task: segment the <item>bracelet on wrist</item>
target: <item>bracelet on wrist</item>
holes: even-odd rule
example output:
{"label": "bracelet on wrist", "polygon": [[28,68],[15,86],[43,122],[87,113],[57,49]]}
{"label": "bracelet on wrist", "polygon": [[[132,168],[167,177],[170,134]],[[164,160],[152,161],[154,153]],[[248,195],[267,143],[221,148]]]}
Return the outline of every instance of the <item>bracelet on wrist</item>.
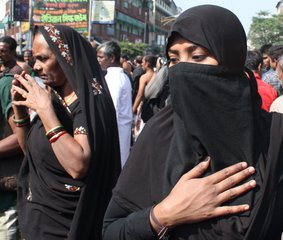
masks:
{"label": "bracelet on wrist", "polygon": [[25,123],[30,122],[30,116],[28,115],[23,118],[19,119],[16,119],[14,113],[12,116],[12,121],[17,124],[18,122],[18,124],[22,124]]}
{"label": "bracelet on wrist", "polygon": [[166,239],[168,236],[168,232],[169,228],[165,226],[164,226],[159,222],[154,213],[153,210],[155,206],[153,206],[150,211],[150,217],[156,226],[159,228],[157,234],[159,240]]}
{"label": "bracelet on wrist", "polygon": [[53,128],[46,133],[46,136],[48,139],[49,140],[58,133],[65,130],[63,126],[62,125],[58,125],[60,126],[57,126]]}
{"label": "bracelet on wrist", "polygon": [[68,132],[64,130],[59,132],[55,135],[53,136],[49,139],[50,144],[51,143],[54,143],[55,142],[63,135],[67,133]]}
{"label": "bracelet on wrist", "polygon": [[29,122],[19,123],[15,123],[15,126],[18,127],[22,127],[30,125],[30,120]]}

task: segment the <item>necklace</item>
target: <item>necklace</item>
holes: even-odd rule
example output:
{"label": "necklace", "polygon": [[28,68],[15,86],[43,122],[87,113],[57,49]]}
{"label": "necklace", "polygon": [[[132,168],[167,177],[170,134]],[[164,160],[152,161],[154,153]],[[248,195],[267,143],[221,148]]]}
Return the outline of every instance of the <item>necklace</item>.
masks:
{"label": "necklace", "polygon": [[60,95],[54,88],[53,91],[55,95],[56,97],[57,95],[57,97],[63,106],[65,107],[69,114],[71,114],[71,112],[68,106],[64,100]]}
{"label": "necklace", "polygon": [[70,96],[65,99],[64,100],[67,105],[69,105],[70,101],[72,100],[75,95],[75,92],[73,92]]}

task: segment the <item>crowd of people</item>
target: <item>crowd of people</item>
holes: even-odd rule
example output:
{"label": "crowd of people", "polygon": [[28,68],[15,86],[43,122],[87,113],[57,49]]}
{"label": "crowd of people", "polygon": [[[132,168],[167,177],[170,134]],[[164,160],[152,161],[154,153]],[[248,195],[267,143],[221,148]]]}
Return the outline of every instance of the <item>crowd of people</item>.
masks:
{"label": "crowd of people", "polygon": [[118,41],[108,41],[94,46],[71,27],[56,25],[35,27],[32,48],[24,52],[22,58],[16,55],[17,42],[10,36],[0,37],[0,239],[18,240],[52,239],[113,240],[181,239],[200,240],[215,239],[232,240],[281,239],[283,225],[280,220],[283,213],[282,203],[283,197],[282,175],[283,139],[283,46],[269,43],[256,50],[247,51],[247,39],[241,23],[235,15],[227,9],[211,5],[201,5],[186,10],[175,20],[168,35],[164,57],[147,54],[131,59],[122,53]]}

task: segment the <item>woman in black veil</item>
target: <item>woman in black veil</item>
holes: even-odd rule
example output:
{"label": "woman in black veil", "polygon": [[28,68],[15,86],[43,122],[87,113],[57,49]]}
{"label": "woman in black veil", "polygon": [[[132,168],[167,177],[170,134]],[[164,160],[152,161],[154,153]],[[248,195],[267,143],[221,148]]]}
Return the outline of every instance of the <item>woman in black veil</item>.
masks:
{"label": "woman in black veil", "polygon": [[[17,132],[18,138],[25,155],[19,175],[18,200],[20,228],[24,239],[101,239],[102,221],[107,204],[111,196],[111,191],[117,180],[120,170],[119,147],[115,114],[115,110],[105,81],[101,75],[101,71],[94,52],[91,46],[81,35],[71,28],[60,25],[36,27],[33,44],[33,54],[35,58],[34,69],[47,88],[41,88],[29,74],[22,76],[16,74],[11,91],[13,99],[14,121],[18,127]],[[34,111],[38,114],[30,121],[28,108]]]}
{"label": "woman in black veil", "polygon": [[[244,68],[247,48],[245,32],[237,17],[227,9],[210,5],[204,5],[189,9],[181,14],[174,23],[169,34],[166,49],[167,56],[170,63],[169,73],[171,104],[155,116],[147,125],[133,149],[131,155],[120,176],[104,219],[104,239],[162,239],[165,235],[172,239],[190,239],[194,240],[221,239],[225,240],[234,239],[280,239],[282,228],[279,217],[282,212],[279,206],[281,197],[281,177],[282,167],[280,162],[283,152],[281,147],[283,127],[281,114],[272,115],[261,110],[261,100],[258,94],[255,80],[250,71]],[[213,178],[222,174],[217,171],[242,161],[246,162],[255,168],[254,178],[257,184],[255,190],[244,193],[236,191],[241,187],[229,189],[240,180],[236,178],[226,180],[222,175],[217,181]],[[208,166],[209,162],[201,163],[206,156],[211,156],[210,165],[203,179],[196,174],[194,166],[200,164]],[[232,206],[241,206],[246,204],[251,208],[231,210]],[[233,174],[226,168],[226,178]],[[249,190],[254,183],[252,179],[249,186],[245,190]]]}

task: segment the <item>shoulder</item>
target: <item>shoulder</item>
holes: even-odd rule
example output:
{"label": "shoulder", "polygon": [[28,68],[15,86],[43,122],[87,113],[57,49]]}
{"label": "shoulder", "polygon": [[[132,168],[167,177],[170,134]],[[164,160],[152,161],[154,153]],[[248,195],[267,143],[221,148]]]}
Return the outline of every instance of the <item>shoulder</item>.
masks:
{"label": "shoulder", "polygon": [[9,90],[9,92],[12,84],[12,82],[13,78],[14,80],[14,75],[12,74],[5,74],[0,80],[0,89],[1,93],[4,91]]}
{"label": "shoulder", "polygon": [[275,100],[271,105],[270,110],[270,112],[276,112],[283,113],[283,96],[281,96],[276,99]]}

